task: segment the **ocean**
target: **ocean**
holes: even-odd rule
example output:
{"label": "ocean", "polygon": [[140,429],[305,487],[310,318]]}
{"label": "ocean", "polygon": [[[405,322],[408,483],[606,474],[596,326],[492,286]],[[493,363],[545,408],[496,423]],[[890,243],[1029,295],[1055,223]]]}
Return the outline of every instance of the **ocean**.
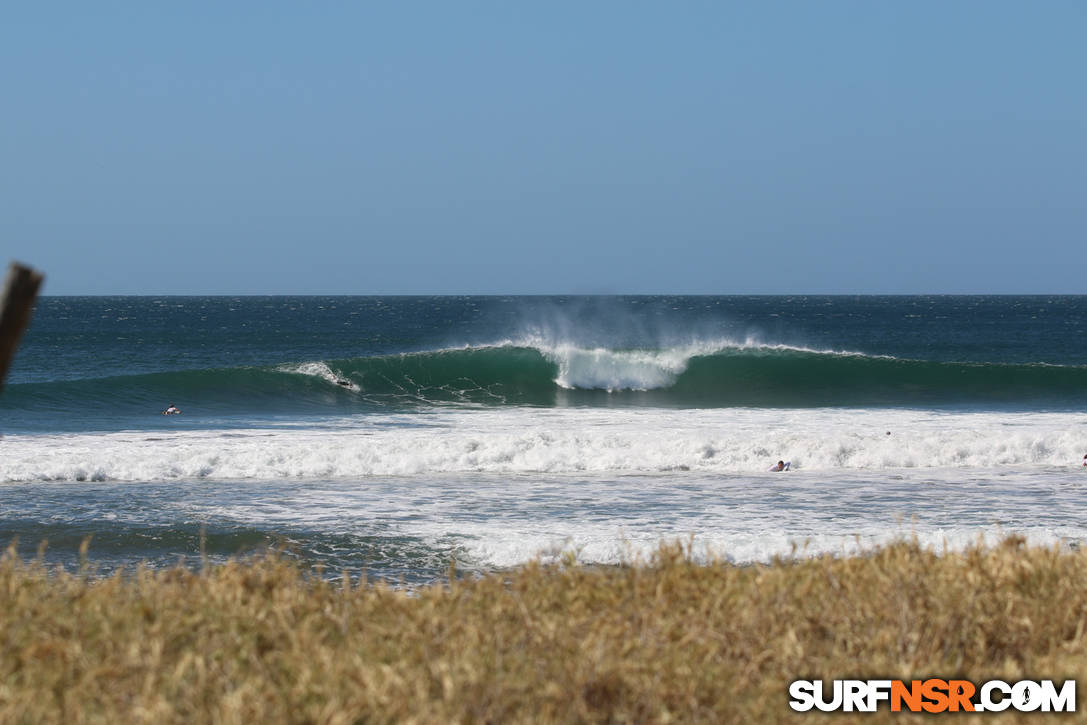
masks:
{"label": "ocean", "polygon": [[[588,565],[645,560],[662,541],[682,540],[699,561],[764,562],[776,557],[852,553],[899,538],[915,537],[927,546],[957,548],[1016,532],[1033,542],[1077,547],[1087,539],[1087,416],[1087,296],[831,296],[271,297],[43,297],[0,398],[0,540],[33,557],[44,540],[47,562],[76,568],[81,541],[90,536],[89,558],[100,571],[201,563],[276,547],[308,564],[411,585],[443,578],[451,565],[471,574],[571,556]],[[791,463],[787,472],[768,471],[778,459]],[[161,415],[173,403],[182,414]]]}

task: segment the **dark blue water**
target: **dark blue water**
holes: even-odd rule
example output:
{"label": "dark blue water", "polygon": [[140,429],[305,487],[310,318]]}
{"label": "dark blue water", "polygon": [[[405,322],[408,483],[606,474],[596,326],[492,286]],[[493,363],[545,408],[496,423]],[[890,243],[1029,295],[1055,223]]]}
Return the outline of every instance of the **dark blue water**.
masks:
{"label": "dark blue water", "polygon": [[383,355],[466,345],[482,345],[535,333],[581,346],[652,347],[688,342],[692,337],[743,339],[754,335],[765,342],[941,362],[1044,363],[1087,366],[1087,296],[809,296],[655,297],[42,297],[9,382],[20,383],[168,371],[267,365],[285,362]]}
{"label": "dark blue water", "polygon": [[1087,297],[291,297],[43,298],[0,401],[4,430],[108,430],[155,424],[146,419],[173,402],[185,410],[185,425],[223,425],[432,404],[735,407],[909,406],[1071,410],[1087,404]]}

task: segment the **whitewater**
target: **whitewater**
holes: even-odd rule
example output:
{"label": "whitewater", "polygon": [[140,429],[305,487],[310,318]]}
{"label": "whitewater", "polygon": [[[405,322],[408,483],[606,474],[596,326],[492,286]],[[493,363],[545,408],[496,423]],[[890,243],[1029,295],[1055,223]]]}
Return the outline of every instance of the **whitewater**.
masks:
{"label": "whitewater", "polygon": [[1040,413],[1009,416],[995,413],[953,413],[912,410],[821,409],[797,411],[747,409],[725,410],[602,410],[516,409],[438,410],[413,415],[370,415],[362,422],[352,419],[311,420],[304,427],[211,429],[158,434],[141,431],[14,436],[5,440],[0,482],[101,481],[131,482],[203,479],[331,479],[452,473],[567,474],[662,473],[757,474],[778,458],[789,458],[793,469],[832,475],[844,471],[918,469],[931,473],[951,468],[950,475],[981,469],[1065,468],[1080,463],[1087,424],[1079,414]]}

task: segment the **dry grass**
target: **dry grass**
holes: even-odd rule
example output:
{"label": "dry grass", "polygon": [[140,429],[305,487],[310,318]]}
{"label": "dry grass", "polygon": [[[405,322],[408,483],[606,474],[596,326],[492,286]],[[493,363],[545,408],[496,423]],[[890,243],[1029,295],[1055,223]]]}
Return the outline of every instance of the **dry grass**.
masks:
{"label": "dry grass", "polygon": [[[799,718],[788,709],[787,682],[803,678],[959,676],[974,680],[1076,677],[1086,667],[1087,553],[1026,548],[1011,539],[998,548],[937,555],[905,542],[864,557],[813,560],[762,567],[696,566],[678,548],[664,549],[650,567],[599,568],[529,566],[515,572],[428,588],[409,594],[373,584],[321,581],[276,555],[196,573],[180,569],[93,580],[19,561],[12,549],[0,563],[0,722],[220,722],[224,723],[479,722],[777,722]],[[857,719],[875,723],[892,717],[885,712]]]}

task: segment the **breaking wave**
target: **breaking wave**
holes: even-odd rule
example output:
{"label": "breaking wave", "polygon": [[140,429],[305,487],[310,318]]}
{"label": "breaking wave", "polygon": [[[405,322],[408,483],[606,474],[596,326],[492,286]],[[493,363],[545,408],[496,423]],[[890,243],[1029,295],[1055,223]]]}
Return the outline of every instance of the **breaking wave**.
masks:
{"label": "breaking wave", "polygon": [[1039,405],[1071,408],[1087,404],[1087,366],[926,361],[748,342],[702,342],[660,349],[616,349],[522,342],[498,344],[272,366],[193,370],[7,386],[0,400],[0,410],[83,410],[106,405],[113,411],[153,409],[171,403],[213,413],[251,413],[255,411],[294,411],[337,412],[380,406],[456,403],[541,406],[758,407],[797,408],[839,406]]}

